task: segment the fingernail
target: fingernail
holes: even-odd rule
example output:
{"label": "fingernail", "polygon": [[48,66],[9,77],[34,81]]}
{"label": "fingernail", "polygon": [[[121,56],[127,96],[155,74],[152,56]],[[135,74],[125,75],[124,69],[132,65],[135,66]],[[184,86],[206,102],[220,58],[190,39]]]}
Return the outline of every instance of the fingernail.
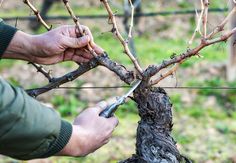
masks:
{"label": "fingernail", "polygon": [[103,109],[107,106],[107,102],[103,101],[102,101],[98,103],[97,106]]}

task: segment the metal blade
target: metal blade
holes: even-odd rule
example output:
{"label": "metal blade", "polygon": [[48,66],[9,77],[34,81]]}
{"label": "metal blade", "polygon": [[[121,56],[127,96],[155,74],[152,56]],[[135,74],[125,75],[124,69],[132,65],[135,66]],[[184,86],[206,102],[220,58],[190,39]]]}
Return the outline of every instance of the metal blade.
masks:
{"label": "metal blade", "polygon": [[132,94],[134,90],[138,87],[141,82],[141,80],[137,80],[130,90],[124,95],[121,97],[126,98],[130,95],[131,94]]}
{"label": "metal blade", "polygon": [[130,90],[124,95],[118,98],[116,102],[116,105],[120,105],[124,104],[127,97],[138,87],[141,82],[141,80],[136,80],[135,84],[134,84]]}

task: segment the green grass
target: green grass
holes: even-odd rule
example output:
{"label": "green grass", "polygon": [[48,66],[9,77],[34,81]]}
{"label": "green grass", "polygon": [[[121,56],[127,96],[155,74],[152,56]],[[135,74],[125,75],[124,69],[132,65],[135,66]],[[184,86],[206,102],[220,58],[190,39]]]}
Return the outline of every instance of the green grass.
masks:
{"label": "green grass", "polygon": [[69,93],[69,95],[65,97],[66,96],[59,96],[61,95],[53,96],[53,98],[51,100],[52,103],[57,109],[63,117],[70,116],[74,116],[78,115],[78,113],[82,110],[87,107],[87,103],[83,101],[78,100],[78,98],[74,95],[71,93]]}
{"label": "green grass", "polygon": [[3,69],[9,68],[15,64],[19,63],[18,62],[14,60],[10,60],[2,59],[0,61],[0,71],[5,70]]}
{"label": "green grass", "polygon": [[[202,89],[204,90],[199,90],[197,91],[200,96],[208,97],[209,96],[215,97],[218,104],[223,108],[226,113],[230,115],[233,114],[236,109],[235,104],[236,106],[235,95],[236,97],[236,92],[234,89],[230,90],[206,89]],[[189,80],[187,83],[188,86],[196,85],[200,86],[209,87],[235,87],[236,83],[236,82],[228,82],[223,79],[224,78],[217,77],[213,77],[209,79],[201,82],[194,78],[193,80]]]}
{"label": "green grass", "polygon": [[[142,37],[135,37],[135,44],[137,48],[137,53],[138,57],[140,60],[142,65],[145,66],[152,64],[159,64],[164,60],[168,60],[172,54],[180,54],[186,51],[187,47],[187,43],[186,40],[180,39],[167,39],[159,38],[152,40],[149,39],[144,36]],[[108,33],[95,37],[96,42],[108,52],[109,56],[113,59],[123,63],[124,64],[131,64],[130,60],[129,59],[123,52],[123,50],[121,46],[118,41],[113,38],[112,34]],[[208,47],[200,52],[201,54],[204,58],[201,58],[193,57],[186,61],[183,65],[184,67],[188,67],[193,65],[194,63],[198,63],[204,60],[206,60],[212,62],[222,61],[227,59],[227,53],[225,43],[220,43],[215,45]]]}

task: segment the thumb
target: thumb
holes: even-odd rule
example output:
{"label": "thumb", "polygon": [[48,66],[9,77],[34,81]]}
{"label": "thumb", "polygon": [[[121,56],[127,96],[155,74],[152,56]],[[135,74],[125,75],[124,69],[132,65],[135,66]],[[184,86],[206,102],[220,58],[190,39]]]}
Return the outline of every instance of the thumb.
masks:
{"label": "thumb", "polygon": [[96,104],[96,110],[98,114],[102,112],[108,105],[109,104],[105,101],[102,101]]}
{"label": "thumb", "polygon": [[67,48],[81,48],[87,46],[90,41],[90,37],[87,35],[77,38],[74,38],[65,36],[62,40],[62,45],[63,43],[66,47],[67,45]]}
{"label": "thumb", "polygon": [[109,118],[109,119],[111,123],[110,124],[112,125],[113,129],[118,126],[119,122],[119,120],[114,116],[112,117]]}

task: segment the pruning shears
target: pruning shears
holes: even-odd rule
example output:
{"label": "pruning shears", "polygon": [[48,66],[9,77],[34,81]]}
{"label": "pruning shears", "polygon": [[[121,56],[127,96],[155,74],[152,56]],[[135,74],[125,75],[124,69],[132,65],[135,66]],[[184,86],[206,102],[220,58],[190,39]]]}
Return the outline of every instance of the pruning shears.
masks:
{"label": "pruning shears", "polygon": [[114,113],[118,108],[120,105],[124,104],[127,97],[138,87],[141,82],[141,80],[137,80],[129,91],[124,95],[117,98],[115,102],[110,105],[99,114],[99,116],[101,116],[107,118],[112,117]]}

